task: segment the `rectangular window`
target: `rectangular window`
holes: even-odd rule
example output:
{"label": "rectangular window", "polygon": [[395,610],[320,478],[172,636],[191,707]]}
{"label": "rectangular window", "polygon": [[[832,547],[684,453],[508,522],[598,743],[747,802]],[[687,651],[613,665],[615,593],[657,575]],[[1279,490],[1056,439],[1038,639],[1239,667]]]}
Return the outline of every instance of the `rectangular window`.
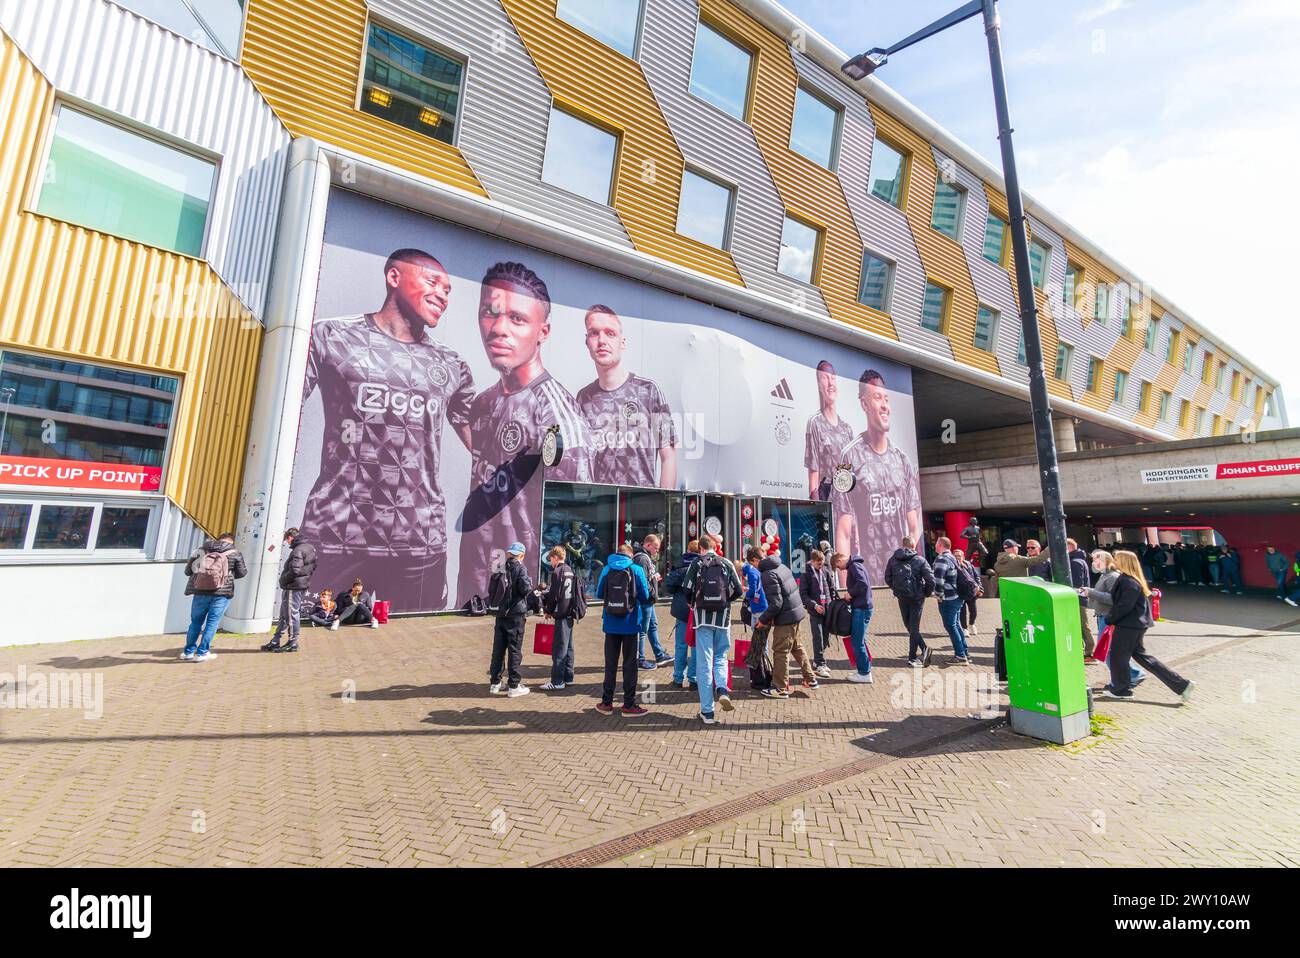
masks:
{"label": "rectangular window", "polygon": [[105,233],[190,256],[201,256],[209,207],[216,175],[216,164],[127,129],[65,106],[59,107],[34,212]]}
{"label": "rectangular window", "polygon": [[29,503],[0,502],[0,551],[21,549],[25,548],[28,525],[34,506]]}
{"label": "rectangular window", "polygon": [[1027,359],[1024,330],[1022,326],[1019,335],[1017,361],[1019,365],[1027,365]]}
{"label": "rectangular window", "polygon": [[1121,321],[1121,336],[1125,338],[1132,338],[1133,323],[1131,311],[1125,311]]}
{"label": "rectangular window", "polygon": [[814,282],[820,236],[819,230],[787,215],[784,223],[778,265],[779,272],[802,282],[810,284]]}
{"label": "rectangular window", "polygon": [[0,564],[29,560],[34,554],[64,558],[76,555],[123,556],[147,551],[152,518],[159,510],[155,502],[97,501],[89,497],[73,500],[34,499],[25,501],[8,498],[0,500]]}
{"label": "rectangular window", "polygon": [[1194,414],[1192,431],[1194,435],[1198,436],[1202,435],[1204,423],[1205,408],[1197,406]]}
{"label": "rectangular window", "polygon": [[542,175],[544,181],[603,205],[610,205],[615,160],[619,137],[606,130],[557,108],[552,107],[545,151]]}
{"label": "rectangular window", "polygon": [[999,319],[999,313],[980,304],[978,309],[973,341],[975,347],[982,350],[992,352],[996,341],[997,327]]}
{"label": "rectangular window", "polygon": [[1110,287],[1104,283],[1097,283],[1095,289],[1093,318],[1104,325],[1107,321],[1110,313]]}
{"label": "rectangular window", "polygon": [[1143,413],[1149,412],[1150,402],[1151,398],[1152,384],[1147,381],[1140,382],[1139,401],[1139,411]]}
{"label": "rectangular window", "polygon": [[924,294],[921,322],[922,327],[936,333],[944,333],[946,329],[946,321],[950,293],[947,289],[931,282],[927,282]]}
{"label": "rectangular window", "polygon": [[1100,389],[1100,383],[1102,371],[1102,360],[1099,358],[1091,358],[1089,361],[1087,385],[1088,392],[1098,393]]}
{"label": "rectangular window", "polygon": [[890,312],[890,295],[892,291],[893,266],[888,262],[868,252],[864,254],[859,295],[859,301],[863,304],[884,313]]}
{"label": "rectangular window", "polygon": [[464,64],[459,60],[376,23],[370,22],[360,103],[360,110],[447,144],[454,143],[462,95]]}
{"label": "rectangular window", "polygon": [[1239,371],[1233,370],[1231,378],[1230,396],[1235,401],[1241,401],[1241,389],[1242,377]]}
{"label": "rectangular window", "polygon": [[1030,245],[1030,254],[1031,276],[1034,286],[1040,290],[1044,288],[1049,267],[1051,250],[1049,246],[1038,241],[1032,241]]}
{"label": "rectangular window", "polygon": [[689,88],[691,93],[743,121],[747,114],[753,57],[749,51],[727,38],[703,21],[698,21]]}
{"label": "rectangular window", "polygon": [[840,124],[841,112],[801,85],[796,92],[796,103],[789,145],[791,149],[827,169],[833,169]]}
{"label": "rectangular window", "polygon": [[907,172],[907,156],[878,137],[873,147],[869,189],[872,194],[892,205],[901,209],[903,204],[904,184]]}
{"label": "rectangular window", "polygon": [[1223,430],[1223,421],[1220,415],[1214,414],[1212,417],[1211,429],[1210,436],[1216,436],[1221,435]]}
{"label": "rectangular window", "polygon": [[1054,373],[1057,380],[1068,382],[1072,365],[1073,347],[1064,343],[1058,343],[1058,347]]}
{"label": "rectangular window", "polygon": [[1222,393],[1224,390],[1224,383],[1226,367],[1225,363],[1221,361],[1216,363],[1214,379],[1214,387],[1216,391]]}
{"label": "rectangular window", "polygon": [[1083,270],[1075,264],[1068,262],[1062,293],[1062,303],[1068,308],[1077,310],[1078,304],[1078,299],[1083,283]]}
{"label": "rectangular window", "polygon": [[1128,377],[1128,372],[1117,370],[1115,374],[1113,400],[1116,403],[1124,403]]}
{"label": "rectangular window", "polygon": [[1193,360],[1195,349],[1195,343],[1188,343],[1184,346],[1183,363],[1184,371],[1188,374],[1192,373]]}
{"label": "rectangular window", "polygon": [[719,249],[726,249],[729,244],[731,218],[734,206],[734,190],[706,176],[684,168],[678,211],[677,232]]}
{"label": "rectangular window", "polygon": [[229,59],[238,59],[240,35],[243,22],[243,8],[248,0],[114,0],[120,5],[147,19],[151,20],[180,36],[185,37]]}
{"label": "rectangular window", "polygon": [[635,58],[638,32],[641,19],[641,0],[558,0],[556,12],[558,17],[576,27],[583,32],[630,58]]}
{"label": "rectangular window", "polygon": [[33,549],[84,550],[89,548],[91,539],[90,535],[95,509],[89,505],[46,505],[41,506],[33,540]]}
{"label": "rectangular window", "polygon": [[1180,429],[1187,429],[1189,422],[1191,410],[1191,404],[1189,400],[1181,400],[1180,407],[1178,425]]}
{"label": "rectangular window", "polygon": [[936,184],[935,198],[931,224],[932,228],[955,241],[960,242],[960,237],[966,197],[966,191],[958,186],[947,184],[940,179]]}
{"label": "rectangular window", "polygon": [[1006,265],[1006,247],[1009,228],[1007,221],[990,211],[987,216],[983,250],[984,259],[999,265]]}
{"label": "rectangular window", "polygon": [[1160,395],[1158,411],[1158,419],[1161,421],[1167,421],[1170,409],[1171,395],[1170,391],[1161,391]]}
{"label": "rectangular window", "polygon": [[1177,363],[1179,354],[1181,337],[1179,330],[1171,330],[1167,345],[1165,357],[1168,364],[1173,365]]}
{"label": "rectangular window", "polygon": [[1144,349],[1150,353],[1155,353],[1158,339],[1159,320],[1153,316],[1148,321],[1145,332]]}
{"label": "rectangular window", "polygon": [[1202,357],[1202,362],[1201,379],[1203,384],[1210,385],[1213,380],[1213,365],[1214,361],[1212,353],[1207,350]]}
{"label": "rectangular window", "polygon": [[5,350],[0,355],[0,408],[3,412],[3,424],[0,428],[0,457],[50,460],[52,465],[69,470],[69,487],[76,487],[87,466],[109,464],[119,468],[122,489],[157,492],[161,487],[162,472],[179,382],[176,378]]}

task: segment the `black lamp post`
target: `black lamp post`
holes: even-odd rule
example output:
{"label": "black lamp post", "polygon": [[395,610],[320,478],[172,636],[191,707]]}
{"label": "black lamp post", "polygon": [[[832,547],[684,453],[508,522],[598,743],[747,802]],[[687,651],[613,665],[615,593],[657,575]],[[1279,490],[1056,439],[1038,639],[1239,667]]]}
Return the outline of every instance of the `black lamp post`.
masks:
{"label": "black lamp post", "polygon": [[841,67],[842,71],[853,80],[861,80],[886,63],[890,55],[981,13],[983,17],[991,67],[1002,162],[1009,212],[1014,264],[1029,375],[1031,410],[1044,507],[1043,511],[1054,581],[1066,585],[1071,584],[1066,542],[1066,529],[1050,402],[1039,334],[1039,325],[1031,270],[1026,224],[1014,153],[1000,42],[1000,21],[995,0],[973,0],[888,48],[875,48],[850,60]]}

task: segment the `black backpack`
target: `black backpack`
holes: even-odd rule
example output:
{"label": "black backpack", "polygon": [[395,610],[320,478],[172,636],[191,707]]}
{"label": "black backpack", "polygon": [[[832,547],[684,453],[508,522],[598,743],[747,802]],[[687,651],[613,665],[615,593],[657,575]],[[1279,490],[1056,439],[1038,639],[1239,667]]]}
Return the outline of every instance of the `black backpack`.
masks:
{"label": "black backpack", "polygon": [[696,572],[692,601],[695,608],[705,612],[721,612],[727,610],[736,597],[732,592],[730,580],[723,562],[717,555],[709,554],[701,557]]}
{"label": "black backpack", "polygon": [[634,582],[634,575],[630,568],[617,568],[606,571],[604,600],[606,614],[617,617],[625,617],[632,614],[635,609],[633,594]]}
{"label": "black backpack", "polygon": [[574,592],[570,611],[575,622],[582,621],[587,612],[587,599],[585,589],[585,583],[582,577],[575,572],[573,576],[573,582]]}
{"label": "black backpack", "polygon": [[474,595],[467,601],[465,612],[470,616],[483,616],[487,614],[487,610],[485,602],[482,596],[478,595]]}
{"label": "black backpack", "polygon": [[964,566],[956,563],[956,593],[962,599],[968,601],[976,598],[980,587],[975,575]]}
{"label": "black backpack", "polygon": [[507,611],[510,604],[513,591],[511,577],[507,569],[503,568],[491,574],[486,600],[487,611],[496,615],[502,615]]}
{"label": "black backpack", "polygon": [[824,617],[825,628],[830,634],[841,637],[851,635],[852,629],[852,608],[850,603],[837,597],[829,600],[826,605],[826,611]]}
{"label": "black backpack", "polygon": [[918,576],[915,564],[912,560],[897,563],[892,577],[891,590],[897,597],[907,599],[918,599],[926,597],[921,578]]}

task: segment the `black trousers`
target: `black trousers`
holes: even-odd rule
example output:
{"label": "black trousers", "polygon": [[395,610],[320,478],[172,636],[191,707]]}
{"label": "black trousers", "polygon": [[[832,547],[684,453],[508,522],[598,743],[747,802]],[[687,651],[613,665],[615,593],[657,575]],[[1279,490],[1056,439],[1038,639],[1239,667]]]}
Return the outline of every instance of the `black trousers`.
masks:
{"label": "black trousers", "polygon": [[622,658],[623,702],[624,708],[636,705],[637,679],[639,663],[637,657],[637,634],[622,635],[606,633],[604,646],[605,666],[602,700],[607,705],[612,705],[619,663],[620,653]]}
{"label": "black trousers", "polygon": [[1113,633],[1109,658],[1111,678],[1110,687],[1116,691],[1126,691],[1131,688],[1130,659],[1137,661],[1140,666],[1154,675],[1173,692],[1180,695],[1185,691],[1190,682],[1144,650],[1145,629],[1135,629],[1116,627]]}
{"label": "black trousers", "polygon": [[829,643],[829,638],[825,625],[824,616],[810,613],[809,618],[813,649],[813,661],[815,666],[825,665],[825,653]]}
{"label": "black trousers", "polygon": [[575,679],[574,668],[573,617],[554,620],[554,636],[552,656],[551,682],[555,685],[572,683]]}
{"label": "black trousers", "polygon": [[908,658],[909,662],[915,660],[925,651],[927,647],[920,630],[920,625],[926,599],[910,599],[898,597],[898,603],[901,615],[909,636],[909,649]]}
{"label": "black trousers", "polygon": [[964,601],[961,610],[960,617],[960,623],[963,629],[976,623],[977,615],[977,599],[969,599]]}
{"label": "black trousers", "polygon": [[521,680],[522,645],[524,635],[526,616],[522,615],[496,617],[495,623],[490,671],[491,684],[498,684],[501,680],[508,651],[509,659],[508,683],[510,688],[516,688]]}

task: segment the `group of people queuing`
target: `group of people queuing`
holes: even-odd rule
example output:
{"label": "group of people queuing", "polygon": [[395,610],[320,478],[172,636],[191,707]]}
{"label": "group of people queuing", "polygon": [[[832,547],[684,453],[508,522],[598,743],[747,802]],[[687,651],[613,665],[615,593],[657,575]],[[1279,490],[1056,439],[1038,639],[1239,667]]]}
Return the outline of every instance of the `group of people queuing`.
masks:
{"label": "group of people queuing", "polygon": [[[375,594],[367,591],[360,577],[336,597],[333,590],[326,588],[315,594],[310,592],[312,578],[318,563],[316,547],[294,527],[284,533],[284,555],[278,576],[279,596],[277,621],[271,639],[260,648],[269,652],[297,652],[302,623],[336,630],[343,625],[380,626],[375,614]],[[213,539],[208,539],[191,554],[185,565],[186,584],[185,595],[192,596],[191,619],[180,658],[187,661],[206,662],[217,656],[211,648],[212,640],[235,591],[235,581],[248,575],[246,561],[234,544],[234,532],[226,532]]]}

